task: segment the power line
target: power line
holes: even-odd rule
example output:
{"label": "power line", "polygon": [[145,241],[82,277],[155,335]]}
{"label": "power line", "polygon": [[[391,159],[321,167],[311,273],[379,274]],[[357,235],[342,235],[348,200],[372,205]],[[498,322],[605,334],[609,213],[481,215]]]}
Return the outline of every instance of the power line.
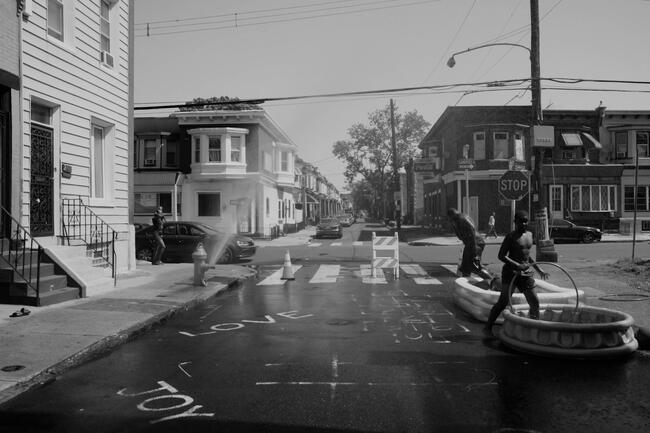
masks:
{"label": "power line", "polygon": [[[392,93],[400,93],[420,90],[439,91],[450,90],[471,86],[481,86],[493,88],[498,91],[513,89],[506,86],[519,85],[532,80],[528,78],[503,80],[423,86],[371,90],[294,96],[252,98],[235,101],[223,101],[192,103],[187,102],[181,103],[134,107],[135,110],[145,110],[216,105],[224,105],[236,103],[257,104],[280,101],[291,101],[308,99],[335,98],[354,96],[385,95]],[[540,78],[540,81],[549,81],[560,84],[573,84],[589,82],[594,83],[624,84],[635,85],[650,85],[650,81],[573,78],[560,77],[551,77],[547,78]],[[634,92],[645,93],[647,90],[623,89],[613,89],[608,91]],[[468,90],[466,89],[459,89],[456,93]],[[557,89],[572,90],[567,87]],[[592,89],[593,92],[600,89]]]}
{"label": "power line", "polygon": [[[422,0],[388,6],[376,7],[333,13],[319,14],[308,16],[274,20],[246,23],[239,23],[239,20],[235,20],[233,24],[215,27],[211,27],[194,29],[163,32],[158,32],[153,34],[147,29],[146,33],[136,35],[136,37],[145,37],[167,35],[206,31],[230,29],[241,27],[247,27],[259,25],[281,23],[286,22],[299,21],[342,15],[346,15],[379,10],[418,5],[441,1],[439,0]],[[197,23],[194,25],[199,25],[218,24],[218,23]],[[380,3],[388,2],[397,1],[395,0],[385,0]],[[264,18],[264,17],[249,18],[249,20]],[[232,20],[226,20],[219,23],[232,22]],[[361,5],[355,5],[347,7],[357,7]],[[328,9],[341,9],[342,7]],[[372,2],[375,4],[378,2]],[[187,26],[193,26],[188,24]]]}
{"label": "power line", "polygon": [[442,62],[449,51],[452,45],[455,41],[463,27],[466,21],[474,7],[476,3],[476,0],[474,0],[472,4],[466,13],[464,18],[452,39],[440,58],[432,71],[428,74],[423,83],[426,83],[437,70]]}

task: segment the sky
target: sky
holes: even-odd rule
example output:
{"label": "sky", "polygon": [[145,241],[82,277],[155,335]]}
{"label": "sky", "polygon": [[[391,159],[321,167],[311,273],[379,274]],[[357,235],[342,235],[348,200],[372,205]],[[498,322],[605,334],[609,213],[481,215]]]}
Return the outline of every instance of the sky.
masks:
{"label": "sky", "polygon": [[[244,99],[277,98],[489,82],[530,78],[529,52],[521,47],[493,46],[458,54],[453,69],[446,66],[450,54],[488,43],[511,43],[530,47],[530,0],[135,0],[135,107],[153,104],[183,103],[198,97],[226,96]],[[602,104],[609,109],[650,110],[650,66],[650,0],[539,0],[541,77],[644,82],[627,84],[585,81],[569,83],[542,81],[541,107],[553,109],[594,109]],[[331,154],[335,141],[349,139],[348,128],[357,123],[368,124],[368,114],[387,106],[392,98],[400,113],[416,110],[432,125],[448,106],[497,105],[530,105],[530,92],[525,84],[510,87],[460,86],[338,97],[323,97],[267,102],[261,106],[298,147],[298,156],[318,167],[320,172],[342,192],[346,190],[343,164]],[[161,115],[175,110],[146,110],[136,114]]]}

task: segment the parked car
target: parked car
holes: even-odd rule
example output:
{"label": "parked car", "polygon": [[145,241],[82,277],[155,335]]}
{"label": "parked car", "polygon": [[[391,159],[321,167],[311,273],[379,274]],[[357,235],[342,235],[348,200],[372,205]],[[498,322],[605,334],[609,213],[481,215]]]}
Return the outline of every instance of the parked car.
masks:
{"label": "parked car", "polygon": [[341,226],[345,227],[349,227],[353,224],[353,220],[350,215],[342,215],[338,217],[337,217]]}
{"label": "parked car", "polygon": [[[600,241],[602,237],[602,233],[600,229],[588,226],[584,226],[578,225],[570,221],[563,219],[553,219],[549,221],[549,236],[556,241],[574,241],[587,243],[591,243],[595,241]],[[534,222],[529,225],[529,229],[535,234]]]}
{"label": "parked car", "polygon": [[317,226],[316,233],[316,238],[331,237],[342,238],[342,228],[340,223],[337,218],[322,218]]}
{"label": "parked car", "polygon": [[137,232],[141,230],[150,226],[150,224],[144,223],[134,223],[134,228],[136,233]]}
{"label": "parked car", "polygon": [[[162,261],[193,262],[192,255],[200,241],[208,255],[208,261],[213,261],[212,255],[217,248],[221,251],[217,263],[230,263],[240,259],[253,256],[257,248],[251,238],[236,234],[227,234],[205,224],[186,221],[176,221],[164,223],[162,238],[166,245]],[[145,260],[151,261],[153,252],[154,240],[153,225],[136,232],[136,259]]]}

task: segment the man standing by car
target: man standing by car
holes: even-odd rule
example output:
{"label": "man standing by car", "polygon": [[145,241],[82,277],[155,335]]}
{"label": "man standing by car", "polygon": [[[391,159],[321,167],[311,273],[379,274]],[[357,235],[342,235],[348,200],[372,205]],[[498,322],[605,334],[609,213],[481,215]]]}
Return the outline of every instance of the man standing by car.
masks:
{"label": "man standing by car", "polygon": [[161,258],[166,246],[162,238],[163,228],[164,224],[166,221],[164,216],[162,207],[158,207],[158,208],[154,213],[152,220],[154,240],[155,242],[154,251],[152,257],[152,265],[158,265],[162,264]]}

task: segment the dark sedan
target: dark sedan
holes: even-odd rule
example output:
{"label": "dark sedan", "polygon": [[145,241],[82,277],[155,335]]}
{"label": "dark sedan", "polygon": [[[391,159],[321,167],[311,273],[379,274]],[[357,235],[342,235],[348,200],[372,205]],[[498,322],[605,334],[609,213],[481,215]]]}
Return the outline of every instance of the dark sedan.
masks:
{"label": "dark sedan", "polygon": [[320,220],[317,226],[316,233],[316,238],[330,237],[341,238],[342,236],[342,230],[341,225],[338,218],[324,218]]}
{"label": "dark sedan", "polygon": [[[229,234],[219,231],[208,225],[200,223],[183,221],[164,223],[162,238],[166,245],[162,260],[164,261],[193,262],[192,255],[200,241],[208,255],[208,261],[212,262],[214,254],[219,254],[218,264],[231,263],[239,259],[253,256],[257,248],[251,238],[245,236]],[[151,261],[153,249],[153,227],[151,226],[136,232],[136,259]]]}
{"label": "dark sedan", "polygon": [[[595,241],[600,241],[602,237],[602,233],[600,229],[588,226],[584,226],[578,225],[570,221],[563,219],[554,219],[549,221],[549,235],[554,241],[563,242],[578,242],[591,243]],[[533,221],[529,226],[529,230],[535,235],[535,225]]]}

